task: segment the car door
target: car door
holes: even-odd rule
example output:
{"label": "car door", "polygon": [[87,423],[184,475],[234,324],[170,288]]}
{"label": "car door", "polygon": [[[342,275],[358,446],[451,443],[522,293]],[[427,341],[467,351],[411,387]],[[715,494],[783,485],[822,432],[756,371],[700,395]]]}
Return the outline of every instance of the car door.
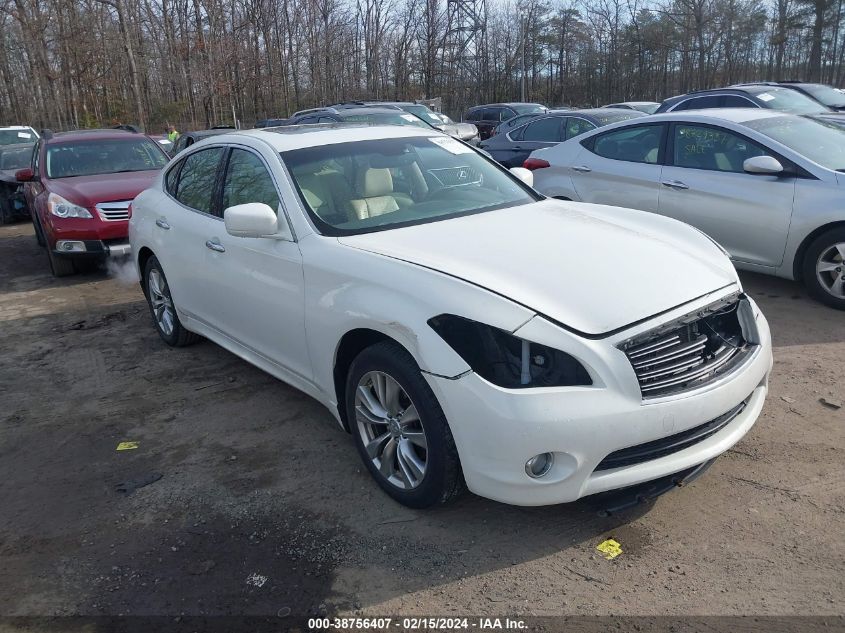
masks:
{"label": "car door", "polygon": [[784,163],[783,159],[757,143],[736,132],[714,125],[674,123],[670,134],[668,159],[663,169],[659,198],[659,212],[696,226],[722,245],[738,261],[772,267],[781,265],[792,213],[795,184],[795,176],[748,174],[743,169],[744,159],[769,154]]}
{"label": "car door", "polygon": [[31,168],[33,175],[33,179],[25,183],[23,187],[24,198],[29,209],[34,222],[42,222],[36,216],[41,213],[46,204],[46,195],[40,170],[40,157],[44,142],[40,140],[36,143],[31,161]]}
{"label": "car door", "polygon": [[168,281],[174,301],[180,313],[206,324],[213,317],[215,300],[211,299],[213,275],[206,267],[206,236],[217,232],[216,225],[222,225],[222,220],[213,215],[214,194],[218,181],[224,149],[221,145],[190,152],[165,174],[165,187],[168,203],[158,210],[153,231],[157,245],[156,251]]}
{"label": "car door", "polygon": [[[218,221],[213,231],[204,237],[215,246],[206,251],[206,266],[214,281],[212,287],[215,310],[211,324],[251,352],[278,365],[302,379],[310,380],[312,373],[306,345],[304,314],[304,290],[301,252],[295,241],[272,238],[244,238],[227,235],[223,221]],[[233,146],[229,154],[220,192],[219,212],[222,218],[226,208],[241,204],[259,202],[267,204],[278,214],[283,214],[279,192],[264,157],[252,148]]]}
{"label": "car door", "polygon": [[658,210],[658,189],[662,169],[661,165],[666,124],[643,124],[620,128],[592,136],[581,142],[582,148],[573,160],[570,172],[574,188],[581,201],[627,207],[654,212]]}
{"label": "car door", "polygon": [[552,146],[564,140],[565,130],[565,117],[552,116],[548,117],[537,118],[509,133],[503,138],[507,139],[498,147],[491,145],[489,149],[494,158],[507,167],[521,167],[532,151]]}

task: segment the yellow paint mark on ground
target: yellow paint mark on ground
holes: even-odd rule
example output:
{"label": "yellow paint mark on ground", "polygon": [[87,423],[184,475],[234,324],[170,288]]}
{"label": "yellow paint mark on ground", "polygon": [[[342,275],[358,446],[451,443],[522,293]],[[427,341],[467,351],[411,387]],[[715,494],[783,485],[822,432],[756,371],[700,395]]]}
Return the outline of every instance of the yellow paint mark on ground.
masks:
{"label": "yellow paint mark on ground", "polygon": [[135,441],[124,441],[126,442],[121,442],[117,445],[116,450],[119,451],[130,450],[139,448],[139,442]]}
{"label": "yellow paint mark on ground", "polygon": [[621,544],[614,539],[611,538],[604,541],[598,545],[596,549],[602,553],[607,560],[611,560],[613,559],[622,553]]}

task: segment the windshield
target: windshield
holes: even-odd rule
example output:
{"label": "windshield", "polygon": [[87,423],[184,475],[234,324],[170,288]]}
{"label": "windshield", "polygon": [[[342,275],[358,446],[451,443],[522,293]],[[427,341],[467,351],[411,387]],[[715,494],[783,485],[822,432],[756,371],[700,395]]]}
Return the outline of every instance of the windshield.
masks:
{"label": "windshield", "polygon": [[400,106],[405,111],[415,115],[421,119],[433,125],[442,125],[443,121],[438,114],[431,110],[426,106],[419,104],[409,104]]}
{"label": "windshield", "polygon": [[547,111],[546,107],[539,104],[532,104],[521,103],[517,104],[509,104],[511,108],[519,114],[534,113],[543,113]]}
{"label": "windshield", "polygon": [[743,124],[785,145],[810,160],[829,169],[836,170],[845,169],[845,130],[832,123],[804,117],[781,116],[747,121]]}
{"label": "windshield", "polygon": [[502,168],[495,165],[470,147],[448,136],[381,139],[334,144],[288,151],[281,154],[309,214],[323,234],[336,236],[371,232],[529,203],[540,199]]}
{"label": "windshield", "polygon": [[167,163],[167,157],[157,144],[146,138],[136,138],[104,140],[77,141],[64,144],[48,145],[46,159],[47,176],[51,178],[60,178],[101,174],[154,170],[162,168]]}
{"label": "windshield", "polygon": [[845,94],[825,85],[819,84],[802,84],[801,88],[808,93],[818,101],[829,107],[836,108],[845,108]]}
{"label": "windshield", "polygon": [[379,113],[353,114],[343,115],[343,122],[356,122],[376,124],[397,125],[413,126],[430,130],[432,127],[413,114],[404,113],[397,111],[395,114],[391,113]]}
{"label": "windshield", "polygon": [[32,143],[37,140],[37,136],[31,129],[27,128],[28,129],[8,129],[0,130],[0,146],[4,146],[25,143]]}
{"label": "windshield", "polygon": [[764,107],[791,113],[796,114],[816,114],[829,112],[829,109],[815,101],[809,97],[791,89],[768,86],[764,88],[750,91],[757,99],[765,103]]}
{"label": "windshield", "polygon": [[34,145],[24,146],[6,149],[0,151],[0,170],[7,170],[20,169],[30,166]]}

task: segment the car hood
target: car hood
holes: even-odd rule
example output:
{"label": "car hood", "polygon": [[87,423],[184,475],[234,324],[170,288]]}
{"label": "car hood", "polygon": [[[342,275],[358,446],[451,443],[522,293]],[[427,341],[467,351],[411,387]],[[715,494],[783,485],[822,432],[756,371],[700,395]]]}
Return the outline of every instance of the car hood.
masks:
{"label": "car hood", "polygon": [[338,238],[342,244],[433,269],[487,289],[530,308],[579,333],[592,336],[605,335],[738,282],[736,273],[728,257],[704,234],[675,220],[634,210],[581,203],[547,200],[526,205],[392,230]]}
{"label": "car hood", "polygon": [[124,200],[132,200],[140,193],[151,186],[160,170],[143,171],[118,173],[87,176],[80,176],[50,180],[49,190],[65,198],[70,202],[86,207],[90,207],[102,202]]}

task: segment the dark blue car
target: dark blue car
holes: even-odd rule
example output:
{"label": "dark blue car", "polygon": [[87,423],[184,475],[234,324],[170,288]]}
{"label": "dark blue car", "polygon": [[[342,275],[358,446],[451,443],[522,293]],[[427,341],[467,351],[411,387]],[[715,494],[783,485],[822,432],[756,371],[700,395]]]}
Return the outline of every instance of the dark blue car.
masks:
{"label": "dark blue car", "polygon": [[596,128],[616,122],[648,115],[632,110],[597,108],[580,110],[554,110],[532,119],[521,126],[506,133],[499,134],[481,142],[478,147],[487,152],[496,160],[507,167],[521,167],[530,154],[535,150],[551,146],[569,139]]}

